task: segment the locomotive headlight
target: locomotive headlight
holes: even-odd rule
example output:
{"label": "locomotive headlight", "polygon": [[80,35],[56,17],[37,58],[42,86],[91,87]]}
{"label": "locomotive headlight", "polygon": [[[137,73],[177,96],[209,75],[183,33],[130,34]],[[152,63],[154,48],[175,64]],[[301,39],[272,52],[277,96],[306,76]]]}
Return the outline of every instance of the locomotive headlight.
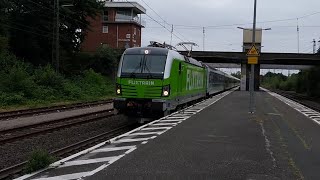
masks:
{"label": "locomotive headlight", "polygon": [[122,91],[121,90],[121,85],[117,84],[116,87],[116,93],[117,95],[121,95]]}
{"label": "locomotive headlight", "polygon": [[167,97],[170,95],[170,86],[168,85],[163,87],[162,96]]}
{"label": "locomotive headlight", "polygon": [[169,94],[169,92],[168,91],[164,91],[163,94],[164,96],[168,96]]}

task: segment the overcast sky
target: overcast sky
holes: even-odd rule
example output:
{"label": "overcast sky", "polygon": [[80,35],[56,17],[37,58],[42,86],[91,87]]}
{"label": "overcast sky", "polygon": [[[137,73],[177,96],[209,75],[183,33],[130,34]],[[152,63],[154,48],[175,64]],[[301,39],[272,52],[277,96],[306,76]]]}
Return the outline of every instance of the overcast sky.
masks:
{"label": "overcast sky", "polygon": [[[162,18],[169,24],[166,24],[167,29],[171,29],[170,24],[174,24],[174,33],[184,41],[191,41],[196,42],[199,46],[196,50],[203,50],[202,39],[203,38],[202,27],[205,27],[205,50],[216,51],[241,51],[242,39],[242,30],[236,28],[239,26],[247,28],[252,28],[253,10],[253,0],[159,0],[135,0],[147,9],[147,14],[164,25]],[[264,52],[297,52],[297,22],[296,18],[310,15],[299,19],[300,29],[300,52],[308,53],[312,53],[312,39],[319,41],[320,35],[320,0],[258,0],[257,21],[265,23],[259,23],[256,27],[263,28],[272,28],[272,31],[264,31],[262,43]],[[146,20],[146,27],[142,32],[142,46],[148,45],[149,41],[153,40],[170,43],[170,33],[148,17],[145,14],[142,18]],[[182,41],[174,36],[172,45]],[[145,2],[159,14],[161,18],[152,11],[144,2]],[[277,22],[264,22],[266,21],[275,21]],[[277,20],[285,20],[283,21],[276,21]]]}

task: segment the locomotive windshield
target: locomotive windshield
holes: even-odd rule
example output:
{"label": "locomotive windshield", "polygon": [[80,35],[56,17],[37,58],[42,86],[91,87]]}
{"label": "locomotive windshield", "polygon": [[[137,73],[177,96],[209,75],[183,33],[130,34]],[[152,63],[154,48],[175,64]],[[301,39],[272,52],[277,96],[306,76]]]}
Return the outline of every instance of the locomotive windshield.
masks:
{"label": "locomotive windshield", "polygon": [[167,56],[161,55],[125,55],[123,59],[121,73],[121,77],[142,78],[154,78],[156,79],[163,78],[166,61]]}

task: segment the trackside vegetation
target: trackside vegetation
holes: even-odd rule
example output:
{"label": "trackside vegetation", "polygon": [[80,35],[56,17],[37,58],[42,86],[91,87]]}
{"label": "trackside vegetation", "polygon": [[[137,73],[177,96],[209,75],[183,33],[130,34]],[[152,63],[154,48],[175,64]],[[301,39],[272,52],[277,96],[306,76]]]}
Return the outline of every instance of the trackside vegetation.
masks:
{"label": "trackside vegetation", "polygon": [[44,150],[40,150],[40,149],[38,150],[34,150],[29,158],[25,168],[25,172],[27,173],[31,173],[36,171],[47,167],[57,159],[51,155],[46,151]]}
{"label": "trackside vegetation", "polygon": [[298,93],[305,94],[312,97],[320,97],[320,67],[314,67],[313,69],[307,70],[302,71],[297,74],[293,74],[288,77],[282,74],[278,74],[269,72],[265,75],[261,77],[261,85],[264,87],[271,89],[277,89],[287,91],[294,91]]}
{"label": "trackside vegetation", "polygon": [[43,66],[35,66],[7,52],[0,52],[0,110],[23,107],[35,107],[44,106],[57,103],[78,102],[98,100],[103,99],[107,99],[113,96],[114,90],[114,83],[112,79],[112,75],[103,75],[94,71],[94,70],[90,68],[86,70],[79,71],[74,74],[65,75],[61,73],[57,73],[50,64]]}

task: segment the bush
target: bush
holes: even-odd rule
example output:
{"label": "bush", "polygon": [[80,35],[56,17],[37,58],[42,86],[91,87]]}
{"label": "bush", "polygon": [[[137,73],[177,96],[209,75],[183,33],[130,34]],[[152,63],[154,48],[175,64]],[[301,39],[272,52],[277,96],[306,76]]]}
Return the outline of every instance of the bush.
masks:
{"label": "bush", "polygon": [[26,171],[27,173],[31,173],[38,170],[48,167],[49,165],[55,161],[55,158],[48,153],[47,151],[41,150],[36,150],[34,151],[33,151],[27,163],[26,167]]}
{"label": "bush", "polygon": [[36,86],[31,75],[28,73],[27,68],[28,68],[25,64],[21,63],[16,63],[12,65],[12,66],[0,71],[0,86],[1,84],[0,90],[7,93],[15,93],[22,94],[27,97],[32,97],[34,88]]}
{"label": "bush", "polygon": [[64,77],[57,73],[55,71],[50,65],[48,65],[44,67],[40,67],[34,71],[34,77],[36,84],[47,87],[52,87],[53,89],[57,89],[57,90],[61,88],[64,82]]}
{"label": "bush", "polygon": [[2,92],[0,92],[0,105],[3,106],[8,106],[12,105],[21,104],[25,101],[25,99],[23,95],[24,94],[9,94]]}
{"label": "bush", "polygon": [[70,100],[76,100],[80,99],[83,95],[82,89],[77,84],[72,82],[73,81],[68,80],[64,82],[63,87],[64,96],[67,97],[69,97]]}
{"label": "bush", "polygon": [[35,106],[42,104],[46,105],[53,102],[78,101],[90,101],[102,99],[108,97],[113,96],[114,92],[114,86],[112,81],[99,73],[97,73],[91,69],[87,70],[80,74],[66,78],[66,77],[58,73],[49,65],[42,67],[35,67],[30,64],[26,63],[7,53],[0,52],[0,104],[2,107],[22,105]]}
{"label": "bush", "polygon": [[8,49],[8,38],[6,37],[0,36],[0,52],[3,51],[7,51]]}

